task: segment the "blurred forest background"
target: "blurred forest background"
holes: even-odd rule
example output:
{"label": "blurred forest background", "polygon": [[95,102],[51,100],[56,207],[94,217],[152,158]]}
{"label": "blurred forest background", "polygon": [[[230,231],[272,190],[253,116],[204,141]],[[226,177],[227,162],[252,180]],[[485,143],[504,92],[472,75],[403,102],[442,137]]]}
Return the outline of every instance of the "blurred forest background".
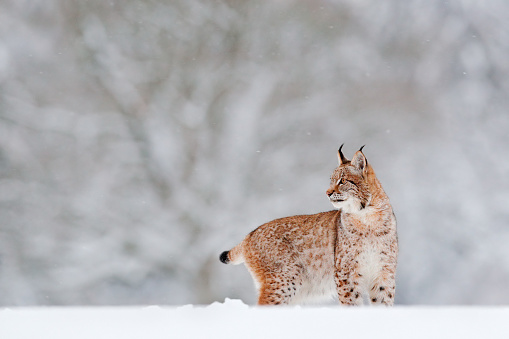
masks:
{"label": "blurred forest background", "polygon": [[481,1],[404,0],[400,1],[334,0],[223,1],[219,0],[172,1],[154,0],[0,0],[0,305],[96,305],[208,303],[230,297],[254,304],[256,297],[252,280],[244,267],[220,264],[218,253],[232,247],[256,226],[278,217],[332,210],[325,194],[331,172],[337,166],[336,151],[342,142],[349,158],[361,145],[393,203],[398,222],[400,245],[397,304],[509,304],[509,2],[503,0]]}

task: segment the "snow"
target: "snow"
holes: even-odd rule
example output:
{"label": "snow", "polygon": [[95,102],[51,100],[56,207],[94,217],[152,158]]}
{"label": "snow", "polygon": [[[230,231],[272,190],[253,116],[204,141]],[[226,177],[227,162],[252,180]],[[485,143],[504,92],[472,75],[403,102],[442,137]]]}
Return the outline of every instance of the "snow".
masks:
{"label": "snow", "polygon": [[7,339],[52,339],[117,338],[128,339],[153,338],[243,338],[393,338],[509,338],[509,307],[397,307],[389,308],[367,307],[360,308],[332,307],[258,307],[248,306],[239,300],[226,299],[224,303],[214,303],[208,306],[197,306],[189,305],[177,307],[81,307],[19,308],[0,310],[0,338]]}

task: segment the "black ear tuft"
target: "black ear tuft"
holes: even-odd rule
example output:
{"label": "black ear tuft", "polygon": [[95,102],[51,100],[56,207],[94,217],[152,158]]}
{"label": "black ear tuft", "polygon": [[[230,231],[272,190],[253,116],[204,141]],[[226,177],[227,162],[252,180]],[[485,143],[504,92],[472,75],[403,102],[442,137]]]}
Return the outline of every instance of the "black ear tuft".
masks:
{"label": "black ear tuft", "polygon": [[342,148],[344,145],[344,143],[343,143],[338,150],[338,159],[339,165],[345,164],[345,163],[349,161],[343,154],[342,152]]}
{"label": "black ear tuft", "polygon": [[366,145],[363,145],[359,150],[361,153],[363,149]]}

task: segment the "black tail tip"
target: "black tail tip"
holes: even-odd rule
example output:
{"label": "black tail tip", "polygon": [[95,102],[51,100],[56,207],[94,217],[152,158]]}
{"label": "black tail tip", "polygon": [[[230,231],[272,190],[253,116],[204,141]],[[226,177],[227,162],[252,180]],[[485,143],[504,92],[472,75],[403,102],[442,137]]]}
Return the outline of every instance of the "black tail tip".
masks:
{"label": "black tail tip", "polygon": [[225,251],[221,253],[219,258],[222,263],[227,264],[229,263],[228,252],[230,251]]}

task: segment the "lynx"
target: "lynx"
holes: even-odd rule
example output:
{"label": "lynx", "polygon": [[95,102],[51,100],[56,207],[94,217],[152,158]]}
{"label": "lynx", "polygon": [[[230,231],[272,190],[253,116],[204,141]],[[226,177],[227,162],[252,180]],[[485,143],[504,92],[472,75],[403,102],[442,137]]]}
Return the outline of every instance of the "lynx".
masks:
{"label": "lynx", "polygon": [[398,242],[396,230],[396,220],[388,198],[361,149],[355,153],[351,161],[342,154],[342,144],[338,151],[339,166],[332,173],[330,186],[325,193],[336,210],[310,215],[301,215],[277,219],[262,225],[247,235],[243,241],[232,249],[224,252],[220,256],[221,262],[235,264],[244,263],[252,276],[259,293],[258,305],[298,304],[336,295],[342,305],[361,305],[367,303],[393,306],[395,294],[395,277],[398,249]]}

